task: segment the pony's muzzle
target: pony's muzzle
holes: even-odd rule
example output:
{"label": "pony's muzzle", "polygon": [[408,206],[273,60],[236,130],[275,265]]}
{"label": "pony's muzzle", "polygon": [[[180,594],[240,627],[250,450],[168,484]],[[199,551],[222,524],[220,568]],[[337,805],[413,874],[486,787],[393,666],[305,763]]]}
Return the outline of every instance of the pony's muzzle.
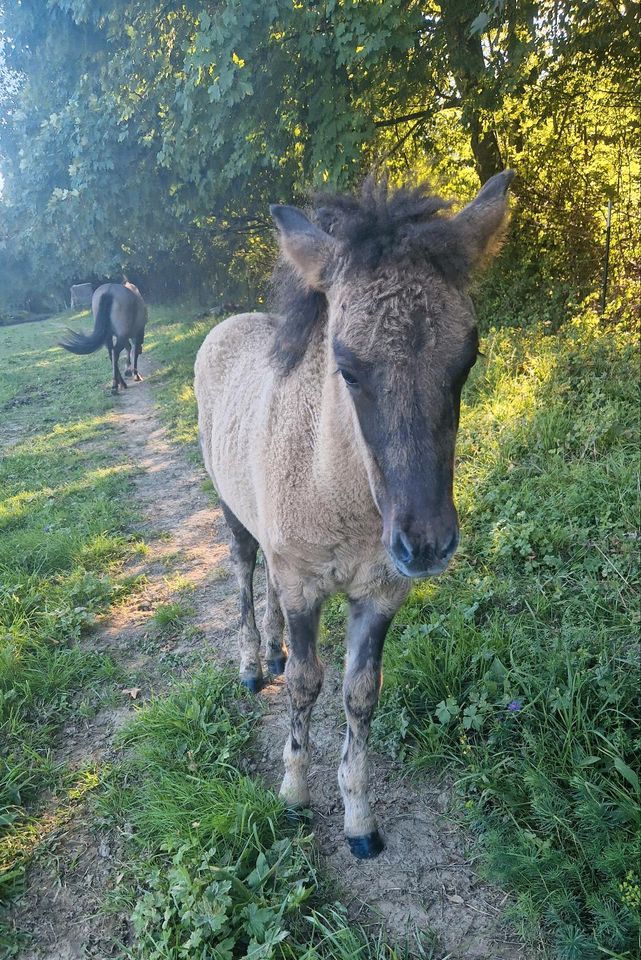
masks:
{"label": "pony's muzzle", "polygon": [[389,542],[385,545],[399,573],[404,576],[414,578],[436,576],[445,570],[457,548],[459,541],[458,526],[455,519],[431,530],[416,531],[410,523],[395,523],[390,530]]}

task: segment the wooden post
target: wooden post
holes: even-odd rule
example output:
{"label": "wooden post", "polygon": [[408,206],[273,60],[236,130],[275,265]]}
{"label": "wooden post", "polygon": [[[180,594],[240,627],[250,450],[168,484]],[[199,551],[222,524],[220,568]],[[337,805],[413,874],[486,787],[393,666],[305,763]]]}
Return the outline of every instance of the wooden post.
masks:
{"label": "wooden post", "polygon": [[611,228],[612,198],[608,199],[606,234],[604,268],[603,273],[602,288],[600,306],[600,314],[603,314],[605,309],[608,283]]}

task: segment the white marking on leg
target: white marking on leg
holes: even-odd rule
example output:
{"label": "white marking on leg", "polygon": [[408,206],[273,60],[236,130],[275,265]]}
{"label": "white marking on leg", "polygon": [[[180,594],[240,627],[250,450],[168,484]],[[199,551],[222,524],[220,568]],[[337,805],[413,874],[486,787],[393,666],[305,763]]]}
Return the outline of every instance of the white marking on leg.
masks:
{"label": "white marking on leg", "polygon": [[377,702],[380,686],[380,671],[370,659],[364,669],[346,674],[344,684],[344,701],[348,727],[338,778],[345,809],[345,834],[349,837],[365,836],[375,831],[377,827],[368,799],[369,773],[367,746],[372,716]]}
{"label": "white marking on leg", "polygon": [[290,713],[290,733],[283,752],[285,774],[280,790],[280,795],[290,807],[306,807],[311,803],[307,779],[310,758],[309,743],[309,728],[312,709],[320,691],[323,679],[323,668],[314,651],[310,650],[308,658],[302,660],[290,654],[285,671]]}

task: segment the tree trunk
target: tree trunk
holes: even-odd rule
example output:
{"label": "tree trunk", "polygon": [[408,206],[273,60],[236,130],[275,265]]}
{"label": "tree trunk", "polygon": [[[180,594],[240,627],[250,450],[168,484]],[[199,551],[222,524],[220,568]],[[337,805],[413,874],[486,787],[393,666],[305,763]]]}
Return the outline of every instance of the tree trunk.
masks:
{"label": "tree trunk", "polygon": [[441,17],[446,44],[446,52],[450,70],[454,78],[463,105],[462,121],[468,132],[478,174],[482,183],[504,168],[495,129],[483,119],[482,100],[487,99],[489,76],[486,66],[479,33],[470,34],[470,27],[478,12],[475,5],[463,0],[441,0]]}

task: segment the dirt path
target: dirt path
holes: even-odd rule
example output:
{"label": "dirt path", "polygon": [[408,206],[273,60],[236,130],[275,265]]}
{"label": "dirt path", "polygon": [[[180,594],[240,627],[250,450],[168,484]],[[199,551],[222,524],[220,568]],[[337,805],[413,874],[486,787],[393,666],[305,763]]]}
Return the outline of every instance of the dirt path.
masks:
{"label": "dirt path", "polygon": [[[478,880],[466,856],[463,834],[447,814],[450,792],[426,781],[419,790],[401,777],[401,768],[375,755],[372,764],[372,795],[387,843],[384,853],[375,861],[359,862],[350,856],[342,836],[342,811],[336,773],[344,731],[340,670],[327,662],[324,688],[313,716],[311,788],[314,814],[313,828],[330,875],[334,875],[341,898],[362,923],[382,918],[389,934],[402,940],[416,929],[435,933],[440,955],[455,960],[525,960],[527,954],[501,920],[505,896]],[[113,417],[125,455],[140,468],[135,491],[144,521],[141,531],[152,548],[132,572],[146,575],[145,587],[111,615],[91,641],[94,648],[108,651],[126,670],[128,688],[140,688],[138,702],[166,686],[173,674],[184,675],[199,661],[236,664],[236,591],[227,563],[228,553],[222,515],[203,488],[204,470],[189,463],[168,439],[157,418],[149,384],[135,385],[115,402]],[[48,855],[31,868],[26,894],[13,912],[15,924],[34,938],[21,960],[78,960],[82,957],[116,957],[127,930],[126,919],[100,912],[105,893],[117,882],[121,841],[92,822],[82,807],[48,844]],[[113,735],[133,709],[125,694],[121,703],[84,722],[68,724],[56,754],[78,768],[111,759]],[[277,788],[287,724],[283,683],[280,679],[261,693],[266,709],[255,755],[246,759],[247,768]],[[175,598],[176,583],[192,585],[193,628],[187,637],[159,648],[154,643],[149,621],[158,605]],[[260,608],[263,594],[260,570],[256,589]]]}

